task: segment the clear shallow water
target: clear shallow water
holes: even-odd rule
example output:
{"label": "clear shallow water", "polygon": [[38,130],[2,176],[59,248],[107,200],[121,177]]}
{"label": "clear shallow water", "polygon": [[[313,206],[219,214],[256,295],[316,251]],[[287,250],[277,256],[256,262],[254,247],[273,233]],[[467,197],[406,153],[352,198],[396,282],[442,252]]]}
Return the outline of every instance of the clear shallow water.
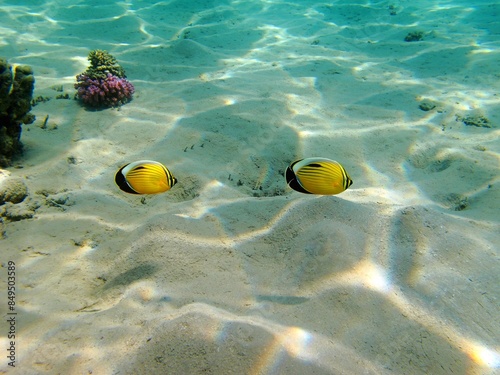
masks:
{"label": "clear shallow water", "polygon": [[[4,2],[0,13],[0,54],[12,63],[32,65],[37,81],[35,95],[54,97],[53,85],[63,84],[65,92],[73,93],[74,76],[86,68],[88,50],[102,47],[115,55],[138,90],[133,101],[118,111],[85,112],[75,101],[50,100],[33,108],[40,122],[47,113],[58,128],[45,132],[35,123],[23,132],[26,153],[10,173],[27,179],[31,202],[39,202],[32,219],[3,223],[2,263],[13,260],[19,265],[18,373],[148,373],[435,373],[491,374],[498,370],[498,180],[499,160],[498,5],[493,2],[280,2],[276,1],[172,2],[125,1],[102,5],[98,2],[53,1],[24,4]],[[341,160],[354,179],[353,190],[333,199],[300,196],[285,189],[282,173],[292,159],[319,154]],[[118,165],[146,157],[165,161],[180,180],[177,190],[142,201],[119,193],[111,179]],[[488,117],[491,128],[466,126],[461,118]],[[423,30],[424,41],[404,43],[406,34]],[[426,100],[437,107],[425,113],[418,106]]]}

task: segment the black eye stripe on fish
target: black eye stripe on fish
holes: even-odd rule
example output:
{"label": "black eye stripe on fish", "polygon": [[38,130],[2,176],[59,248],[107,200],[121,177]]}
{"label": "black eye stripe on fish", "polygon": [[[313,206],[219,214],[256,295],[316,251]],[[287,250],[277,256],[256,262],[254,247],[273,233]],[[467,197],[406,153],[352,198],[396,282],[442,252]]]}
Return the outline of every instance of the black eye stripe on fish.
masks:
{"label": "black eye stripe on fish", "polygon": [[344,167],[336,161],[324,158],[308,158],[295,161],[286,169],[285,177],[288,185],[293,189],[302,193],[324,195],[331,195],[338,194],[344,191],[352,185],[352,181]]}

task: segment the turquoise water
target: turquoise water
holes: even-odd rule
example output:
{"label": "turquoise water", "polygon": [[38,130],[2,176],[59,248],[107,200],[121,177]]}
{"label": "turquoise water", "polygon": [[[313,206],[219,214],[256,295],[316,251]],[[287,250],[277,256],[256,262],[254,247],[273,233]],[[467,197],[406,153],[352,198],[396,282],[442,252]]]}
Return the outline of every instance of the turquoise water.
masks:
{"label": "turquoise water", "polygon": [[[22,203],[0,205],[2,288],[7,291],[9,261],[16,263],[16,331],[14,367],[3,357],[0,372],[26,374],[83,373],[106,374],[495,374],[500,367],[499,284],[499,125],[500,113],[499,82],[500,6],[494,1],[170,1],[68,1],[2,1],[0,9],[0,55],[13,64],[31,65],[36,81],[34,96],[45,98],[31,109],[38,120],[23,127],[24,154],[2,173],[2,179],[21,178],[29,194]],[[118,109],[89,110],[73,99],[75,76],[88,68],[87,54],[94,49],[105,49],[115,56],[136,88],[133,100]],[[292,161],[315,155],[341,161],[355,183],[345,192],[332,198],[303,195],[288,189],[282,173]],[[140,197],[123,194],[114,184],[114,174],[124,164],[143,159],[162,161],[180,181],[166,194]],[[9,324],[2,324],[1,347],[10,348]],[[0,298],[2,316],[8,317],[8,299]],[[404,41],[411,32],[420,40]],[[70,99],[55,99],[66,92]]]}

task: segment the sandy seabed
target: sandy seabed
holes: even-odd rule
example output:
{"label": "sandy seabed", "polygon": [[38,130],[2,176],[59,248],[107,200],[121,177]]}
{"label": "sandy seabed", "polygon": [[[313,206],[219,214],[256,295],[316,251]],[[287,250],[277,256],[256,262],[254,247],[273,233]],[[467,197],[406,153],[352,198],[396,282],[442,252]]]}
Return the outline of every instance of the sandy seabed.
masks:
{"label": "sandy seabed", "polygon": [[[0,55],[13,64],[32,65],[36,79],[35,96],[45,98],[32,109],[36,122],[23,128],[24,155],[2,173],[0,186],[21,180],[29,192],[22,203],[1,205],[1,230],[0,373],[21,374],[494,374],[500,372],[500,224],[499,62],[500,7],[496,1],[340,1],[124,1],[102,5],[103,1],[51,0],[19,5],[19,1],[3,1],[0,10]],[[137,89],[133,101],[118,109],[89,111],[73,100],[75,75],[85,70],[90,49],[109,50],[118,60]],[[355,182],[348,191],[333,197],[301,195],[287,188],[282,174],[292,160],[319,155],[341,162]],[[170,192],[155,196],[130,196],[114,185],[114,175],[120,166],[143,158],[163,162],[180,181]],[[16,265],[15,369],[8,364],[7,274],[9,260]],[[407,34],[421,31],[421,41],[405,42]],[[66,92],[71,99],[55,99]]]}

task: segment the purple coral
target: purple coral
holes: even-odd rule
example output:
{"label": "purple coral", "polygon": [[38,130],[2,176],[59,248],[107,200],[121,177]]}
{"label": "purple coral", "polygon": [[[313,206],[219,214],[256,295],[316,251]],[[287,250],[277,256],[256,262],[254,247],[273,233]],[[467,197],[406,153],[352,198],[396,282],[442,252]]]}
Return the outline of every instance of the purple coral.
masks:
{"label": "purple coral", "polygon": [[131,100],[134,91],[134,87],[127,79],[118,77],[108,73],[107,77],[104,79],[93,79],[84,73],[77,76],[77,83],[74,85],[77,90],[77,97],[83,101],[83,103],[91,107],[99,108],[100,107],[117,107]]}

